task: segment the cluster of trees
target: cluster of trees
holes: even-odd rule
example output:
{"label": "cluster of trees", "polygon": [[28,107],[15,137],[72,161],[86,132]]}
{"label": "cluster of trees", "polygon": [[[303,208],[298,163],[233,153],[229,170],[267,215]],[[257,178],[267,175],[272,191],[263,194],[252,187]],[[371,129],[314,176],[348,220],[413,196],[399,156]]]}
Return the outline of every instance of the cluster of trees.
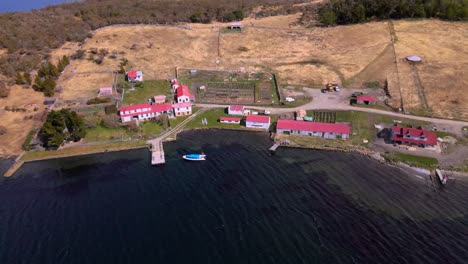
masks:
{"label": "cluster of trees", "polygon": [[324,25],[348,24],[364,22],[369,20],[378,19],[382,19],[419,18],[429,18],[433,17],[450,20],[464,20],[468,19],[468,1],[464,0],[331,0],[327,4],[320,8],[319,13],[320,22]]}
{"label": "cluster of trees", "polygon": [[63,109],[59,111],[51,111],[48,115],[46,121],[39,132],[39,137],[42,142],[46,148],[50,149],[57,148],[65,142],[73,141],[76,142],[82,139],[86,135],[86,131],[83,120],[77,113],[69,109]]}
{"label": "cluster of trees", "polygon": [[63,56],[63,58],[59,60],[57,66],[49,62],[49,63],[42,64],[40,68],[37,73],[34,83],[33,88],[36,91],[43,92],[45,96],[51,96],[55,95],[56,81],[64,69],[70,62],[67,56]]}
{"label": "cluster of trees", "polygon": [[8,76],[14,76],[15,72],[29,72],[37,66],[43,58],[47,58],[50,49],[58,48],[67,41],[82,41],[87,38],[90,31],[102,27],[115,24],[168,24],[180,22],[200,22],[207,23],[215,20],[226,21],[240,19],[255,7],[260,6],[268,6],[303,2],[305,0],[245,0],[241,1],[221,0],[156,0],[88,0],[67,3],[29,12],[8,13],[0,14],[0,48],[8,49],[8,55],[0,57],[0,71]]}

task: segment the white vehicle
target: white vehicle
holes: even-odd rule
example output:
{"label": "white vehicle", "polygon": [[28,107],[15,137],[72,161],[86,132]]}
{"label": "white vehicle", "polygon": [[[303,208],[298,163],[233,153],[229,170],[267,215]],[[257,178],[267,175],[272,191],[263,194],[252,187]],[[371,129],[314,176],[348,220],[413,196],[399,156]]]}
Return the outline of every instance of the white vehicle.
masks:
{"label": "white vehicle", "polygon": [[264,110],[264,114],[267,115],[271,114],[271,112],[267,110]]}
{"label": "white vehicle", "polygon": [[335,87],[334,88],[335,92],[339,92],[340,90],[341,89],[337,86]]}
{"label": "white vehicle", "polygon": [[290,97],[286,97],[285,100],[287,102],[293,102],[296,100],[294,98]]}

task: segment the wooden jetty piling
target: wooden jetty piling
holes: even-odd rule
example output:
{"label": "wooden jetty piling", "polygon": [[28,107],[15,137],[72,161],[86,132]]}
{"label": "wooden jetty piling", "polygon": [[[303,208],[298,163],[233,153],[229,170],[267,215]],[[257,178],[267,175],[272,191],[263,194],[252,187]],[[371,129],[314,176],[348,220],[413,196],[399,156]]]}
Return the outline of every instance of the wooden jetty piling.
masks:
{"label": "wooden jetty piling", "polygon": [[157,141],[152,143],[151,154],[152,155],[151,164],[154,165],[165,164],[165,156],[162,141],[160,140]]}

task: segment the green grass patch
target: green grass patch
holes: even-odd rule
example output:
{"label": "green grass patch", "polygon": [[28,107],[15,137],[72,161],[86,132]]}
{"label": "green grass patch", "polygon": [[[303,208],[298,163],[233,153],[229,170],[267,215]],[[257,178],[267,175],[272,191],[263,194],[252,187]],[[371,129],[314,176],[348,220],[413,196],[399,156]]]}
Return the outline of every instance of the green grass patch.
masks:
{"label": "green grass patch", "polygon": [[433,131],[437,136],[438,137],[443,138],[447,136],[453,137],[456,138],[456,136],[450,133],[442,131]]}
{"label": "green grass patch", "polygon": [[58,158],[62,157],[84,155],[112,151],[117,151],[129,149],[140,148],[147,146],[146,142],[142,140],[138,140],[138,141],[118,142],[104,144],[81,146],[71,147],[59,150],[49,151],[26,152],[21,158],[21,160],[26,161],[41,159]]}
{"label": "green grass patch", "polygon": [[368,88],[380,88],[380,82],[378,81],[373,81],[371,82],[365,82],[364,85]]}
{"label": "green grass patch", "polygon": [[101,126],[95,126],[97,127],[87,129],[87,133],[85,139],[86,142],[94,142],[105,141],[115,139],[127,138],[132,136],[135,134],[132,132],[128,131],[125,127],[113,128],[108,128]]}
{"label": "green grass patch", "polygon": [[[234,128],[240,129],[245,128],[244,126],[233,124],[228,124],[220,123],[218,120],[219,118],[225,116],[223,117],[230,116],[225,112],[226,108],[215,108],[217,109],[212,109],[205,112],[204,112],[193,119],[189,122],[187,124],[184,128],[231,128],[236,129]],[[207,125],[202,125],[202,119],[204,119],[205,117],[208,123]],[[237,116],[241,118],[243,117],[239,116]]]}
{"label": "green grass patch", "polygon": [[30,145],[32,140],[34,136],[37,131],[38,130],[34,129],[30,131],[27,135],[22,145],[22,149],[25,150],[29,150],[31,149]]}
{"label": "green grass patch", "polygon": [[160,134],[163,131],[161,126],[155,122],[147,121],[148,122],[140,123],[141,130],[143,134],[147,136],[156,135]]}
{"label": "green grass patch", "polygon": [[170,101],[172,94],[170,83],[164,80],[150,80],[142,82],[142,88],[136,87],[134,91],[125,90],[124,101],[123,99],[122,105],[139,104],[145,103],[151,98],[157,95],[167,95]]}
{"label": "green grass patch", "polygon": [[416,167],[426,169],[434,169],[436,168],[438,164],[438,160],[434,158],[428,157],[418,156],[409,154],[397,153],[389,153],[391,154],[386,154],[382,155],[387,159],[393,162],[401,162],[409,165],[413,167]]}

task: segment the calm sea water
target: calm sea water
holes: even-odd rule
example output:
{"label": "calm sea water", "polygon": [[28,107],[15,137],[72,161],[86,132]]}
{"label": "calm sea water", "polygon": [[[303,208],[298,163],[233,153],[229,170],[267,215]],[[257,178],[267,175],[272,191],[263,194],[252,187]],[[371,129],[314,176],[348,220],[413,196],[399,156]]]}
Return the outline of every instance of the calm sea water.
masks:
{"label": "calm sea water", "polygon": [[[163,166],[151,167],[148,149],[31,163],[25,165],[14,178],[0,180],[0,263],[265,263],[468,263],[468,181],[460,178],[444,189],[434,188],[425,179],[404,174],[396,168],[383,165],[360,155],[286,148],[279,149],[276,155],[270,156],[267,151],[270,144],[267,134],[259,133],[211,130],[186,132],[180,135],[177,142],[165,144],[167,163]],[[186,162],[179,157],[184,154],[202,150],[209,156],[206,162]]]}
{"label": "calm sea water", "polygon": [[25,11],[29,11],[33,9],[37,9],[45,7],[49,5],[54,5],[67,2],[79,1],[77,0],[1,0],[0,5],[0,13],[5,12]]}

